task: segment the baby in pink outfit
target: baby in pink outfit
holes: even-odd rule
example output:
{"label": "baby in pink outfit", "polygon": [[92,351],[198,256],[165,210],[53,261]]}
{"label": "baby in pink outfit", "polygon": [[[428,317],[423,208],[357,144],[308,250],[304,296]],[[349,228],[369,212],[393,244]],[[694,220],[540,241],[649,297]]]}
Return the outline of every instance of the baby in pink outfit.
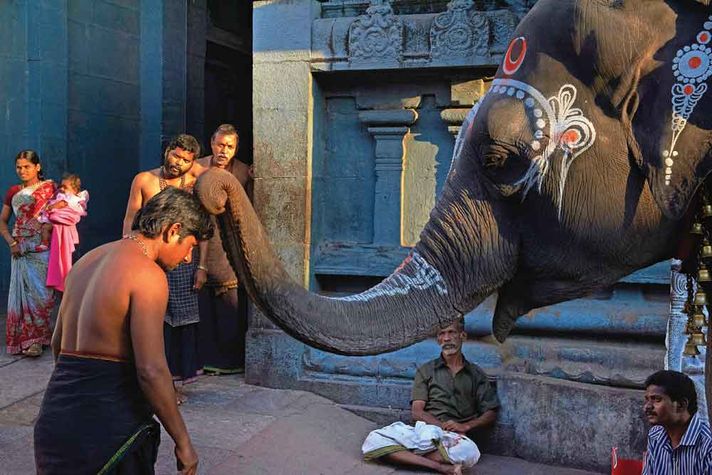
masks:
{"label": "baby in pink outfit", "polygon": [[65,174],[62,178],[61,184],[55,197],[49,201],[39,218],[40,222],[48,224],[42,227],[42,242],[45,246],[50,241],[50,252],[47,279],[47,286],[63,292],[65,279],[72,266],[72,255],[79,240],[76,225],[82,217],[87,214],[87,204],[89,197],[87,190],[81,190],[81,181],[79,176],[75,174]]}

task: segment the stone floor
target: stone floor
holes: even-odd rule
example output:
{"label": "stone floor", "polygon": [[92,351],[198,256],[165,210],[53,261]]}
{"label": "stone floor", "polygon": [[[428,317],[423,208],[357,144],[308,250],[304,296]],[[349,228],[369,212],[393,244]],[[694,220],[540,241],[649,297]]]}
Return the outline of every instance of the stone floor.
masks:
{"label": "stone floor", "polygon": [[[423,473],[418,471],[391,468],[363,462],[360,456],[360,445],[366,434],[375,427],[373,423],[342,408],[327,399],[302,391],[268,389],[245,384],[243,378],[234,376],[204,376],[188,387],[189,401],[181,410],[201,459],[199,473],[204,474],[368,474]],[[9,357],[0,349],[0,474],[30,474],[35,473],[32,450],[32,428],[52,366],[51,356],[48,352],[39,359]],[[484,455],[480,463],[467,473],[484,475],[505,474],[559,475],[592,473],[530,463],[519,459]],[[157,468],[158,474],[175,474],[173,444],[164,431]]]}

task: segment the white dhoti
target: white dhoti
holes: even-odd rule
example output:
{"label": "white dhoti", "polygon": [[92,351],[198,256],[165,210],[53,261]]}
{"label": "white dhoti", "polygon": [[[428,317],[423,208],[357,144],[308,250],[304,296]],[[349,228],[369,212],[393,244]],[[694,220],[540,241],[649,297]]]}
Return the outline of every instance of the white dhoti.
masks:
{"label": "white dhoti", "polygon": [[466,436],[444,430],[436,426],[427,424],[419,420],[414,427],[400,422],[396,422],[383,428],[372,431],[366,438],[362,446],[362,452],[366,460],[370,460],[403,450],[408,450],[418,454],[424,454],[437,449],[444,460],[453,464],[461,464],[465,467],[470,467],[476,464],[480,457],[480,453],[476,444]]}

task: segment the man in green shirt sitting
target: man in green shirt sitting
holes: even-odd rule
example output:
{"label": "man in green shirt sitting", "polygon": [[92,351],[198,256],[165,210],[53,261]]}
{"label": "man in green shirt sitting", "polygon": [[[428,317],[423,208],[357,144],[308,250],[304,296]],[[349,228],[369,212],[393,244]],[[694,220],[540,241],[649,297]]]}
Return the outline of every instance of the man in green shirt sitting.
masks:
{"label": "man in green shirt sitting", "polygon": [[[457,459],[460,454],[450,448],[458,445],[466,452],[475,451],[476,455],[468,454],[466,465],[474,464],[479,458],[479,452],[474,443],[465,438],[460,439],[456,434],[474,436],[495,423],[499,402],[494,388],[487,379],[487,375],[476,365],[467,361],[462,353],[462,345],[466,338],[463,317],[437,333],[437,341],[441,348],[440,356],[418,368],[413,386],[411,407],[412,417],[416,424],[415,428],[397,423],[369,434],[362,449],[366,459],[380,458],[385,461],[429,468],[442,473],[461,473],[461,466]],[[441,444],[430,447],[419,440],[434,436],[432,432],[427,432],[428,428],[446,431]]]}

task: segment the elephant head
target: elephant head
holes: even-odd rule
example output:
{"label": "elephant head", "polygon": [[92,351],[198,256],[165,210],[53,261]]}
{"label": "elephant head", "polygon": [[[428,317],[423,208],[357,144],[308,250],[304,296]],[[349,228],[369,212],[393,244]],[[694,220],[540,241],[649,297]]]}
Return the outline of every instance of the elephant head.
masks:
{"label": "elephant head", "polygon": [[237,181],[223,171],[210,171],[202,176],[196,188],[207,209],[218,214],[223,241],[232,263],[259,309],[287,332],[310,345],[336,353],[362,355],[397,349],[429,336],[436,328],[473,309],[488,295],[498,292],[493,331],[500,342],[509,334],[517,317],[534,308],[576,298],[617,281],[622,276],[671,256],[680,237],[682,217],[712,165],[710,156],[712,92],[706,94],[708,77],[712,74],[712,10],[697,2],[664,0],[539,0],[518,27],[488,94],[475,105],[462,129],[452,167],[442,193],[411,255],[382,283],[362,293],[344,298],[331,298],[309,293],[289,278],[270,247],[264,231]]}

